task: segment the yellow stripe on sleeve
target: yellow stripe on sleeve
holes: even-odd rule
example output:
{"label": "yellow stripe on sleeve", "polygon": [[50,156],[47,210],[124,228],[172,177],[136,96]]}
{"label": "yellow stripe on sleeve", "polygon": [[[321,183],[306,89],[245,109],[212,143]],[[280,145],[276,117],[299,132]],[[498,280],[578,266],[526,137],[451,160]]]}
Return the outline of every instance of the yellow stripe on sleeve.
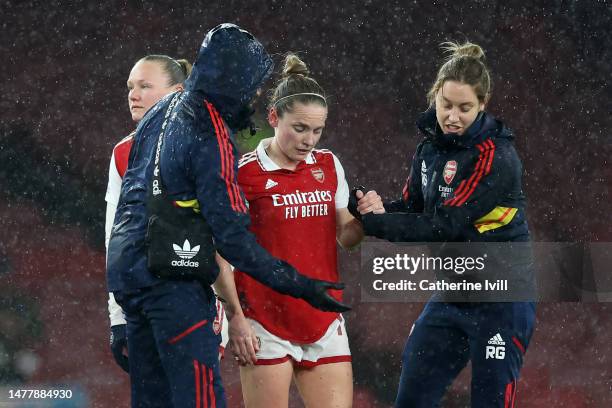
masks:
{"label": "yellow stripe on sleeve", "polygon": [[490,212],[476,221],[474,225],[479,232],[482,233],[502,227],[510,223],[516,214],[518,210],[517,208],[497,206]]}

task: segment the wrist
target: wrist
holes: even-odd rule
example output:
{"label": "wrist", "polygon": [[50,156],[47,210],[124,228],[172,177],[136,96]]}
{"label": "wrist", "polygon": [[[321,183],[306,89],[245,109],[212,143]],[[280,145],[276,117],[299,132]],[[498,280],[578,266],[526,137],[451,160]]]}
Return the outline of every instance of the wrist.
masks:
{"label": "wrist", "polygon": [[282,260],[276,259],[272,268],[272,278],[275,278],[275,286],[269,286],[281,293],[296,298],[305,299],[312,291],[312,280],[301,274],[292,266],[288,263]]}
{"label": "wrist", "polygon": [[232,320],[236,317],[244,317],[244,313],[240,307],[236,308],[238,309],[234,308],[226,308],[226,314],[228,322]]}

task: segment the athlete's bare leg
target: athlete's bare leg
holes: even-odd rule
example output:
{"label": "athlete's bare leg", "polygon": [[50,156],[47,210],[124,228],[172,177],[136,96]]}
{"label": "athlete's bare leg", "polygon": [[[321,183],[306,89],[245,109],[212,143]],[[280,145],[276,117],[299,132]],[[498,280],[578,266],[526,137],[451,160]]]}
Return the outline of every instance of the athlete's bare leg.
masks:
{"label": "athlete's bare leg", "polygon": [[340,362],[336,363],[324,364],[310,368],[295,368],[295,378],[298,389],[307,408],[348,408],[352,407],[353,393],[353,383],[352,366],[350,362]]}
{"label": "athlete's bare leg", "polygon": [[240,368],[240,374],[244,401],[247,408],[288,408],[289,391],[293,373],[293,365],[291,360],[280,364],[255,366],[244,366]]}

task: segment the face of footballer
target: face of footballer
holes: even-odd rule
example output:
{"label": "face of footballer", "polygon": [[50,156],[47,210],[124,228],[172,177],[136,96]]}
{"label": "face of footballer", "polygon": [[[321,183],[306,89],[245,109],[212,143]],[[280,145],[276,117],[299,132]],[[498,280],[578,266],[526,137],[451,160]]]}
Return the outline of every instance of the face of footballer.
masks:
{"label": "face of footballer", "polygon": [[436,115],[439,126],[445,134],[452,133],[462,135],[472,124],[480,111],[484,110],[485,104],[480,102],[471,85],[455,81],[446,81],[436,95]]}
{"label": "face of footballer", "polygon": [[269,123],[274,129],[275,134],[274,139],[270,147],[270,152],[272,157],[280,167],[288,166],[293,168],[300,162],[306,159],[309,153],[315,148],[321,137],[325,124],[328,112],[327,108],[317,103],[312,103],[304,104],[296,101],[290,111],[285,111],[280,118],[273,107],[269,112],[268,119]]}
{"label": "face of footballer", "polygon": [[127,81],[128,95],[128,101],[130,112],[134,121],[139,122],[150,108],[162,98],[166,95],[181,88],[180,84],[168,86],[169,78],[168,74],[164,72],[163,67],[160,63],[152,61],[139,61],[134,66],[131,71]]}

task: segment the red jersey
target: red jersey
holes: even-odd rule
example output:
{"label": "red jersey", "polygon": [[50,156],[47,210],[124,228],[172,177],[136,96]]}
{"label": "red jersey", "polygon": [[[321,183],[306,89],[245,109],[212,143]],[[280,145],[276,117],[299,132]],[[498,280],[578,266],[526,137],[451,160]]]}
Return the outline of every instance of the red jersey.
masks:
{"label": "red jersey", "polygon": [[[338,281],[336,231],[336,208],[346,208],[348,201],[348,188],[342,167],[337,158],[329,150],[314,150],[294,171],[282,169],[271,160],[265,151],[272,139],[261,141],[256,150],[243,156],[239,163],[238,181],[248,201],[251,220],[250,230],[257,236],[258,242],[274,256],[291,264],[301,273],[309,277],[330,281]],[[270,332],[284,339],[301,343],[311,343],[321,338],[333,320],[337,317],[337,313],[319,311],[303,300],[280,294],[237,270],[235,276],[238,293],[246,316],[257,321]],[[333,297],[341,301],[341,292],[332,290]]]}

